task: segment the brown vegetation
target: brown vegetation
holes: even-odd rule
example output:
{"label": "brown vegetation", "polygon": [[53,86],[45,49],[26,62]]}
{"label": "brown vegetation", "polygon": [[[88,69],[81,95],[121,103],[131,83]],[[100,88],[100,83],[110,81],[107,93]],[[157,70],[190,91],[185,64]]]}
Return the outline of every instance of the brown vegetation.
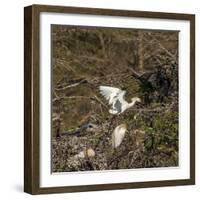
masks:
{"label": "brown vegetation", "polygon": [[[53,123],[52,132],[52,172],[121,169],[178,166],[178,32],[166,31],[155,31],[107,28],[75,27],[56,25],[52,25],[52,108],[53,114],[52,119]],[[137,96],[142,99],[142,103],[137,105],[118,116],[111,115],[108,111],[109,106],[106,101],[99,92],[99,85],[106,85],[120,88],[127,91],[126,96],[127,101],[130,101],[131,97]],[[112,150],[112,144],[111,139],[114,128],[121,123],[125,123],[128,130],[122,143],[116,150]],[[95,152],[94,156],[87,156],[88,149]],[[85,155],[81,157],[80,151]]]}

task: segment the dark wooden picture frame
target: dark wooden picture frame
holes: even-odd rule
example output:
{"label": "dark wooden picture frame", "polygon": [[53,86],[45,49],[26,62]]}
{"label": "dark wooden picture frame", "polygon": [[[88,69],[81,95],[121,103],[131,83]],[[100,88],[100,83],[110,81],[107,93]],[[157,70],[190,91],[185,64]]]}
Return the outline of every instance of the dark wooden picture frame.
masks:
{"label": "dark wooden picture frame", "polygon": [[[195,184],[195,16],[191,14],[184,14],[136,11],[116,10],[72,7],[52,6],[44,5],[34,5],[25,7],[24,12],[24,91],[25,95],[24,100],[24,191],[31,194],[41,194],[52,193],[73,192],[94,191],[103,190],[136,188],[158,187],[165,186],[188,185]],[[40,142],[40,104],[39,100],[40,92],[40,81],[39,77],[40,73],[40,51],[39,53],[40,38],[39,34],[40,28],[40,12],[59,13],[66,13],[83,14],[107,16],[118,16],[147,18],[160,19],[185,20],[190,21],[190,179],[156,181],[144,182],[120,183],[93,185],[70,186],[56,187],[45,187],[47,188],[40,187],[40,150],[39,146]]]}

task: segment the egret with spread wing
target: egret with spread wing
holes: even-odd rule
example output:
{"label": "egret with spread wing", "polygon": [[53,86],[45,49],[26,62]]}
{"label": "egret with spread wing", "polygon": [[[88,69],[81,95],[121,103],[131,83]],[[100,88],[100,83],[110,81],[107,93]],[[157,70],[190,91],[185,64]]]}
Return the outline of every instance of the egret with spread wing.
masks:
{"label": "egret with spread wing", "polygon": [[109,104],[110,105],[112,106],[110,110],[109,108],[109,113],[114,114],[118,114],[122,113],[129,108],[133,106],[137,102],[141,102],[140,98],[136,97],[132,98],[132,102],[130,103],[127,102],[124,98],[126,91],[122,90],[118,88],[106,86],[100,86],[99,89],[100,89],[100,93],[105,97]]}

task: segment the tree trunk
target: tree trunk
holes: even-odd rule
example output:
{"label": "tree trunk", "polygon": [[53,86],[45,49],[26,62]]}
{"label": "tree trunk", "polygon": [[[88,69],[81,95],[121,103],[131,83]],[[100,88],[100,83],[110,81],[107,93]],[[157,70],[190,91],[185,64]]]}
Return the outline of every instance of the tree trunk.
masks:
{"label": "tree trunk", "polygon": [[138,50],[139,64],[138,66],[139,70],[143,71],[144,65],[144,56],[143,41],[143,32],[139,32],[138,43]]}

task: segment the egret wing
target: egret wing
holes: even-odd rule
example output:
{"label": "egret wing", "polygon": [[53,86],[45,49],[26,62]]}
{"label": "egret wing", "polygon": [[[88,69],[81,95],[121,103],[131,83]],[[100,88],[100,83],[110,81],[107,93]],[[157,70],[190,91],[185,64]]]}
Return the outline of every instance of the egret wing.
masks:
{"label": "egret wing", "polygon": [[126,93],[126,91],[121,90],[121,91],[118,95],[118,99],[121,103],[122,104],[127,103],[125,99],[124,98],[124,97]]}
{"label": "egret wing", "polygon": [[109,104],[113,104],[116,100],[118,98],[118,94],[123,90],[121,90],[118,88],[106,86],[101,86],[99,87],[100,91],[100,92],[106,99],[107,100],[109,101]]}

